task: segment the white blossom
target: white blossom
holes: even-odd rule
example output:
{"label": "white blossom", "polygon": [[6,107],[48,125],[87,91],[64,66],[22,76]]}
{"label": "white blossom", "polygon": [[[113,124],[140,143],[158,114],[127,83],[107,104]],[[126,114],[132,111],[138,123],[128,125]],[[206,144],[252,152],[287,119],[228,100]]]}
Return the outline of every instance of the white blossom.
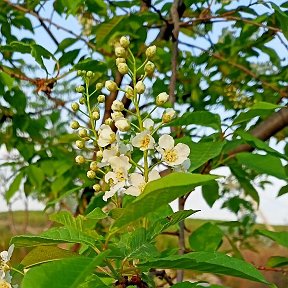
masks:
{"label": "white blossom", "polygon": [[169,95],[165,92],[161,92],[163,93],[158,94],[156,98],[156,104],[160,106],[161,105],[165,104],[168,100],[169,99]]}
{"label": "white blossom", "polygon": [[2,280],[8,277],[9,275],[8,270],[10,269],[8,263],[9,262],[11,257],[14,250],[14,244],[13,244],[9,247],[8,251],[2,251],[0,254],[0,279]]}
{"label": "white blossom", "polygon": [[159,144],[158,151],[161,153],[162,157],[162,161],[163,161],[169,166],[174,166],[182,164],[185,160],[187,160],[190,153],[190,149],[186,144],[180,143],[178,143],[175,147],[174,144],[174,138],[167,134],[163,134],[159,139]]}
{"label": "white blossom", "polygon": [[113,111],[117,111],[121,112],[124,108],[124,106],[123,102],[122,102],[118,100],[114,100],[111,106],[111,108]]}
{"label": "white blossom", "polygon": [[147,130],[152,131],[154,127],[154,121],[152,119],[148,118],[144,120],[143,123],[143,127]]}
{"label": "white blossom", "polygon": [[136,135],[132,140],[131,142],[134,147],[138,147],[141,151],[145,151],[149,149],[153,149],[154,147],[155,141],[153,137],[151,136],[149,131],[148,130],[144,130],[143,132],[136,134]]}
{"label": "white blossom", "polygon": [[132,173],[129,178],[129,182],[131,183],[131,186],[123,192],[126,194],[134,196],[139,196],[144,189],[147,183],[149,182],[160,178],[160,175],[158,171],[154,170],[153,170],[149,172],[148,177],[148,182],[146,182],[144,177],[142,174],[136,173]]}
{"label": "white blossom", "polygon": [[119,119],[118,118],[115,122],[115,125],[118,129],[119,131],[124,132],[128,131],[130,129],[130,125],[129,121],[125,118],[124,117]]}
{"label": "white blossom", "polygon": [[102,124],[99,129],[98,133],[99,137],[97,141],[97,142],[100,147],[104,147],[108,145],[113,143],[115,141],[116,137],[115,133],[112,131],[111,127],[105,124]]}

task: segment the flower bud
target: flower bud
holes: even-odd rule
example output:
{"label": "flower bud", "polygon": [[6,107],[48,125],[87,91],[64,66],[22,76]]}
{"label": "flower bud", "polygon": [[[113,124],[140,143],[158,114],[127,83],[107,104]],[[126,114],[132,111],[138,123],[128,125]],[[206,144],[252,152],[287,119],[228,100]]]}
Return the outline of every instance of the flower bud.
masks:
{"label": "flower bud", "polygon": [[89,135],[88,134],[86,129],[80,129],[78,133],[78,134],[81,138],[85,138]]}
{"label": "flower bud", "polygon": [[118,129],[119,131],[124,132],[128,131],[130,128],[131,127],[129,121],[127,119],[123,118],[122,118],[120,119],[119,119],[115,121],[115,125]]}
{"label": "flower bud", "polygon": [[82,75],[82,71],[80,70],[77,71],[77,76],[81,76]]}
{"label": "flower bud", "polygon": [[172,121],[176,114],[176,111],[172,108],[167,108],[164,112],[162,116],[162,122],[164,123],[168,123]]}
{"label": "flower bud", "polygon": [[79,104],[75,102],[74,101],[71,105],[72,110],[76,112],[76,110],[77,112],[79,108]]}
{"label": "flower bud", "polygon": [[86,75],[88,78],[92,78],[94,75],[95,74],[91,71],[87,71],[86,74]]}
{"label": "flower bud", "polygon": [[125,87],[125,96],[129,99],[133,99],[134,95],[134,91],[132,87],[128,85]]}
{"label": "flower bud", "polygon": [[117,66],[121,63],[126,63],[126,59],[124,58],[116,58],[116,66]]}
{"label": "flower bud", "polygon": [[148,61],[144,67],[144,70],[148,76],[152,75],[153,74],[155,70],[155,66],[154,63],[153,63],[150,61]]}
{"label": "flower bud", "polygon": [[84,70],[81,71],[82,76],[85,76],[86,75],[86,71]]}
{"label": "flower bud", "polygon": [[90,164],[90,169],[93,171],[97,171],[98,170],[98,166],[96,161],[92,161]]}
{"label": "flower bud", "polygon": [[143,94],[145,90],[145,86],[143,82],[142,81],[138,81],[135,86],[135,89],[138,94]]}
{"label": "flower bud", "polygon": [[75,89],[75,91],[79,93],[83,93],[85,90],[86,89],[82,86],[77,86]]}
{"label": "flower bud", "polygon": [[101,186],[99,184],[95,184],[94,183],[93,188],[95,191],[95,192],[99,192],[101,190]]}
{"label": "flower bud", "polygon": [[74,120],[75,121],[73,121],[70,123],[70,127],[75,130],[79,128],[80,126],[79,122]]}
{"label": "flower bud", "polygon": [[100,150],[96,152],[96,156],[98,159],[102,159],[103,155],[103,152]]}
{"label": "flower bud", "polygon": [[105,101],[105,95],[102,94],[97,97],[97,101],[100,103],[104,103]]}
{"label": "flower bud", "polygon": [[111,113],[111,117],[113,121],[116,121],[117,119],[124,118],[124,117],[123,113],[119,111],[114,111],[116,112]]}
{"label": "flower bud", "polygon": [[85,163],[85,159],[82,155],[78,155],[77,157],[76,155],[75,161],[77,164],[81,164]]}
{"label": "flower bud", "polygon": [[114,111],[119,111],[121,112],[124,108],[124,106],[123,102],[122,102],[118,100],[114,100],[111,106],[111,109]]}
{"label": "flower bud", "polygon": [[85,142],[82,140],[78,140],[76,141],[76,145],[79,149],[83,149],[85,146]]}
{"label": "flower bud", "polygon": [[119,46],[115,48],[115,54],[117,58],[126,58],[127,56],[126,49],[120,46]]}
{"label": "flower bud", "polygon": [[100,113],[97,111],[92,112],[92,116],[91,114],[93,120],[98,120],[100,117]]}
{"label": "flower bud", "polygon": [[109,80],[105,82],[105,87],[108,91],[113,92],[117,91],[117,87],[118,88],[116,83],[114,81],[110,80]]}
{"label": "flower bud", "polygon": [[102,89],[104,85],[103,84],[99,82],[99,83],[96,84],[96,91],[101,90]]}
{"label": "flower bud", "polygon": [[130,42],[128,38],[124,36],[123,35],[120,39],[120,44],[124,49],[125,47],[125,49],[129,47]]}
{"label": "flower bud", "polygon": [[85,104],[86,100],[85,97],[81,97],[79,100],[79,102],[81,105]]}
{"label": "flower bud", "polygon": [[164,104],[168,101],[169,97],[169,95],[165,92],[163,92],[159,94],[156,98],[156,105],[160,106]]}
{"label": "flower bud", "polygon": [[87,177],[90,179],[94,179],[96,177],[96,173],[94,171],[90,170],[87,172]]}
{"label": "flower bud", "polygon": [[156,53],[156,47],[154,44],[153,46],[149,46],[146,50],[146,57],[148,58],[152,58]]}
{"label": "flower bud", "polygon": [[113,124],[113,120],[110,118],[106,118],[108,119],[105,119],[104,123],[107,125],[111,126]]}
{"label": "flower bud", "polygon": [[119,72],[123,75],[127,74],[129,70],[128,65],[125,63],[119,63],[117,67]]}

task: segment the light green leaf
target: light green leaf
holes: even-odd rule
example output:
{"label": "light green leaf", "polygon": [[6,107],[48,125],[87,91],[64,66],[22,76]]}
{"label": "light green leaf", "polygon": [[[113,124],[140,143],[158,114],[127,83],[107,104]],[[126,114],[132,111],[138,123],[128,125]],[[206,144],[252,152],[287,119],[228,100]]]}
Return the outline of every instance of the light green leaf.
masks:
{"label": "light green leaf", "polygon": [[109,251],[105,251],[94,258],[75,257],[46,263],[31,269],[26,273],[21,286],[23,288],[52,288],[77,288],[83,283],[87,276],[91,274],[95,268],[101,264],[108,255]]}
{"label": "light green leaf", "polygon": [[107,215],[103,212],[101,208],[97,207],[94,209],[93,209],[90,213],[85,216],[86,218],[90,219],[94,219],[98,220],[99,219],[103,219],[107,217]]}
{"label": "light green leaf", "polygon": [[27,254],[23,260],[21,261],[21,265],[22,265],[26,268],[30,267],[47,262],[51,262],[52,261],[61,259],[74,257],[79,255],[73,252],[66,250],[53,246],[37,246]]}
{"label": "light green leaf", "polygon": [[35,165],[31,165],[26,168],[26,170],[27,174],[31,183],[37,188],[40,189],[45,178],[45,176],[43,170]]}
{"label": "light green leaf", "polygon": [[185,125],[185,126],[193,124],[208,127],[210,127],[216,130],[221,131],[221,120],[219,115],[218,114],[214,114],[210,112],[206,111],[197,111],[195,112],[187,112],[173,121],[167,124],[167,126],[180,126]]}
{"label": "light green leaf", "polygon": [[189,243],[192,250],[197,251],[216,251],[220,246],[222,242],[223,233],[222,230],[215,225],[211,223],[208,222],[198,228],[194,231],[192,233],[189,237]]}
{"label": "light green leaf", "polygon": [[280,159],[276,157],[269,155],[261,155],[244,152],[245,153],[240,153],[236,155],[238,162],[248,167],[248,168],[253,169],[261,173],[267,174],[273,176],[274,176],[280,179],[287,179],[287,175],[286,175],[284,167],[283,167]]}
{"label": "light green leaf", "polygon": [[59,243],[80,243],[88,245],[94,247],[96,240],[92,237],[83,232],[78,231],[74,229],[65,227],[59,227],[55,228],[52,228],[44,232],[37,236],[31,235],[22,235],[16,236],[11,239],[11,244],[15,244],[16,247],[31,247],[41,245],[51,245]]}
{"label": "light green leaf", "polygon": [[277,232],[265,230],[257,230],[257,234],[258,233],[269,238],[273,240],[277,243],[283,246],[288,247],[288,232],[284,231],[280,232]]}
{"label": "light green leaf", "polygon": [[21,171],[14,179],[12,183],[10,184],[9,188],[5,194],[5,198],[8,203],[10,200],[19,189],[21,182],[21,181],[23,178],[23,174]]}
{"label": "light green leaf", "polygon": [[175,255],[160,259],[153,259],[137,266],[142,267],[152,267],[158,269],[187,269],[196,271],[213,273],[239,277],[262,283],[269,284],[261,273],[254,267],[251,264],[239,259],[227,256],[227,255],[217,252],[206,252],[194,252],[182,255]]}
{"label": "light green leaf", "polygon": [[140,218],[145,216],[163,206],[168,204],[172,201],[185,194],[192,191],[196,187],[205,184],[211,180],[216,179],[218,176],[184,173],[173,173],[169,175],[158,180],[153,181],[148,183],[145,188],[143,193],[132,202],[125,207],[122,214],[115,222],[113,226],[114,229],[118,229],[125,225],[127,225]]}

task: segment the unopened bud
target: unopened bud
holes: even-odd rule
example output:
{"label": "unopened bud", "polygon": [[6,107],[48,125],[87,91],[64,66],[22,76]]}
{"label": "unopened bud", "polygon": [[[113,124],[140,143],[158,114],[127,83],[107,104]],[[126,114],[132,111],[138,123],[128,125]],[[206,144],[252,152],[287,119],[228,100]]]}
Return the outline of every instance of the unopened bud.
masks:
{"label": "unopened bud", "polygon": [[130,42],[128,38],[124,36],[123,35],[120,39],[120,44],[124,49],[125,47],[125,49],[129,47]]}
{"label": "unopened bud", "polygon": [[77,112],[79,108],[79,104],[75,102],[74,101],[71,105],[72,110],[76,112],[76,110]]}
{"label": "unopened bud", "polygon": [[79,122],[74,120],[75,121],[73,121],[70,123],[70,127],[75,130],[79,128],[80,126]]}
{"label": "unopened bud", "polygon": [[94,179],[96,177],[96,173],[94,171],[90,170],[87,172],[87,177],[90,179]]}
{"label": "unopened bud", "polygon": [[99,192],[101,190],[101,186],[99,184],[95,184],[94,183],[93,188],[95,191],[95,192]]}
{"label": "unopened bud", "polygon": [[146,49],[146,54],[147,58],[152,58],[156,53],[156,46],[154,45],[149,47]]}
{"label": "unopened bud", "polygon": [[126,59],[124,58],[116,58],[116,66],[117,66],[121,63],[126,63]]}
{"label": "unopened bud", "polygon": [[122,102],[118,100],[114,100],[111,106],[111,109],[114,111],[119,111],[121,112],[124,108],[124,106],[123,102]]}
{"label": "unopened bud", "polygon": [[79,149],[83,149],[85,146],[85,142],[82,140],[78,140],[76,141],[76,145]]}
{"label": "unopened bud", "polygon": [[111,117],[113,121],[115,121],[121,118],[125,118],[124,117],[123,113],[119,111],[114,111],[116,112],[111,113]]}
{"label": "unopened bud", "polygon": [[86,89],[82,86],[77,86],[75,89],[75,91],[79,93],[83,93],[85,90]]}
{"label": "unopened bud", "polygon": [[91,114],[93,120],[98,120],[100,117],[100,113],[97,111],[92,112],[92,116]]}
{"label": "unopened bud", "polygon": [[169,97],[169,95],[165,92],[163,92],[159,94],[156,98],[156,105],[160,106],[164,104],[168,101]]}
{"label": "unopened bud", "polygon": [[118,129],[119,131],[124,132],[128,131],[130,128],[131,127],[129,121],[127,119],[123,118],[120,119],[115,121],[115,125]]}
{"label": "unopened bud", "polygon": [[97,91],[102,89],[104,85],[101,83],[97,83],[96,86],[96,91]]}
{"label": "unopened bud", "polygon": [[93,171],[97,171],[98,170],[98,166],[96,161],[92,161],[90,164],[90,169]]}
{"label": "unopened bud", "polygon": [[134,95],[134,91],[132,87],[128,85],[125,87],[125,96],[129,99],[133,99]]}
{"label": "unopened bud", "polygon": [[81,138],[85,138],[89,135],[88,134],[86,129],[80,129],[78,133],[78,134]]}
{"label": "unopened bud", "polygon": [[135,86],[135,89],[138,94],[143,94],[145,90],[145,86],[143,82],[142,81],[138,81]]}
{"label": "unopened bud", "polygon": [[82,155],[78,155],[77,157],[76,155],[75,161],[77,164],[81,164],[85,163],[85,159]]}
{"label": "unopened bud", "polygon": [[109,126],[111,126],[113,124],[113,120],[110,118],[106,118],[108,119],[105,119],[104,123]]}
{"label": "unopened bud", "polygon": [[119,46],[115,48],[115,54],[117,58],[126,58],[127,56],[127,54],[126,49],[120,46]]}
{"label": "unopened bud", "polygon": [[109,80],[105,82],[105,86],[108,91],[113,92],[117,91],[117,87],[118,88],[116,83],[114,81],[110,80]]}
{"label": "unopened bud", "polygon": [[119,72],[123,75],[127,74],[129,70],[128,65],[125,63],[119,63],[117,67]]}
{"label": "unopened bud", "polygon": [[105,95],[102,94],[97,97],[97,101],[100,103],[104,103],[105,101]]}
{"label": "unopened bud", "polygon": [[103,157],[103,152],[100,150],[96,152],[96,156],[99,160],[100,159]]}
{"label": "unopened bud", "polygon": [[86,100],[85,97],[81,97],[79,100],[79,102],[81,105],[85,104]]}
{"label": "unopened bud", "polygon": [[144,67],[144,70],[148,76],[152,75],[153,74],[155,70],[155,66],[154,63],[153,63],[150,61],[148,61]]}
{"label": "unopened bud", "polygon": [[94,73],[91,71],[87,71],[86,75],[89,79],[90,78],[94,76]]}
{"label": "unopened bud", "polygon": [[162,122],[164,123],[168,123],[172,121],[176,114],[176,111],[172,108],[167,108],[164,112],[162,116]]}

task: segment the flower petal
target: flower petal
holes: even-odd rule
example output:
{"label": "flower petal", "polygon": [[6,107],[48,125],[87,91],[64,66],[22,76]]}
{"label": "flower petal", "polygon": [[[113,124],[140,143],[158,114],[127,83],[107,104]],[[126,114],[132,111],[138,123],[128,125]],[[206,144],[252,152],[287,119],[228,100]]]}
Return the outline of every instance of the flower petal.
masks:
{"label": "flower petal", "polygon": [[140,187],[145,184],[144,176],[138,173],[133,173],[131,174],[129,179],[132,186],[140,188],[138,187]]}
{"label": "flower petal", "polygon": [[124,191],[125,194],[135,196],[139,196],[141,192],[141,191],[138,187],[132,186],[130,187]]}
{"label": "flower petal", "polygon": [[174,145],[174,141],[173,137],[169,136],[171,135],[165,134],[163,135],[159,138],[159,144],[160,148],[162,148],[166,150],[170,150],[173,149]]}
{"label": "flower petal", "polygon": [[148,180],[149,182],[155,180],[160,179],[158,178],[162,178],[161,177],[158,171],[157,170],[153,170],[149,172],[148,176]]}

